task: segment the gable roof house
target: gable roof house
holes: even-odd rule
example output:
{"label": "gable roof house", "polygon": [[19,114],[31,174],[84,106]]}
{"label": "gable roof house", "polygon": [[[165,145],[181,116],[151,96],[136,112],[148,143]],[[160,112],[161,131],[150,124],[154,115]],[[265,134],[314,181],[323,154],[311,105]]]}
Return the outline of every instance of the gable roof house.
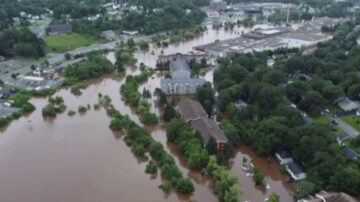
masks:
{"label": "gable roof house", "polygon": [[213,138],[217,144],[218,151],[223,151],[224,147],[228,140],[226,136],[215,121],[209,118],[208,119],[208,115],[200,103],[196,101],[188,99],[180,101],[177,106],[177,111],[181,119],[188,123],[190,126],[200,133],[203,145],[205,148],[208,144],[210,139]]}
{"label": "gable roof house", "polygon": [[342,110],[347,111],[351,111],[355,110],[359,108],[359,103],[355,101],[350,100],[348,97],[341,97],[336,100],[335,99],[335,103],[337,103]]}
{"label": "gable roof house", "polygon": [[307,197],[309,198],[299,200],[298,202],[358,202],[360,201],[351,196],[345,193],[341,192],[342,193],[331,192],[321,191],[313,196]]}
{"label": "gable roof house", "polygon": [[51,25],[49,28],[49,32],[48,30],[49,35],[54,35],[63,34],[72,33],[72,25],[68,24],[60,24],[58,25]]}
{"label": "gable roof house", "polygon": [[290,176],[296,181],[301,180],[306,178],[306,174],[303,168],[303,167],[298,164],[294,162],[291,162],[286,165],[286,169]]}
{"label": "gable roof house", "polygon": [[343,153],[346,157],[350,159],[355,160],[359,158],[359,154],[357,154],[354,150],[350,149],[352,148],[344,147],[342,151],[343,151]]}
{"label": "gable roof house", "polygon": [[283,165],[293,162],[293,159],[291,155],[288,151],[284,150],[280,151],[279,151],[275,153],[275,156],[280,165]]}

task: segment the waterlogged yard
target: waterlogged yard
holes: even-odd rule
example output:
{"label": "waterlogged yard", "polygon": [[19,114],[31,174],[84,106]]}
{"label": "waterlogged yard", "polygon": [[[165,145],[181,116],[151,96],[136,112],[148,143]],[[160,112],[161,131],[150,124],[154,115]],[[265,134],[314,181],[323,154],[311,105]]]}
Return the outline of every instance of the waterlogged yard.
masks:
{"label": "waterlogged yard", "polygon": [[46,44],[45,48],[46,52],[64,52],[75,49],[76,48],[90,45],[96,42],[95,38],[90,36],[73,33],[72,34],[68,34],[51,36],[46,36],[43,38]]}

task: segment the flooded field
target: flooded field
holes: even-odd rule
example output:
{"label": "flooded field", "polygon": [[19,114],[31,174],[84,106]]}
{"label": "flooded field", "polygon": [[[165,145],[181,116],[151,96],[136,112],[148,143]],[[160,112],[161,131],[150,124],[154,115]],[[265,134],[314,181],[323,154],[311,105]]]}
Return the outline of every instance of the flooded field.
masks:
{"label": "flooded field", "polygon": [[[12,202],[27,201],[31,202],[48,201],[56,202],[71,201],[81,202],[116,201],[185,201],[192,199],[202,202],[218,201],[217,196],[211,191],[209,178],[201,175],[198,171],[191,170],[187,168],[185,159],[179,153],[173,144],[167,142],[165,128],[159,126],[147,128],[156,141],[160,141],[175,158],[177,164],[185,176],[189,177],[195,184],[195,193],[189,197],[182,196],[173,192],[167,196],[158,187],[162,182],[160,175],[152,181],[145,171],[146,164],[137,159],[121,138],[117,136],[108,128],[110,121],[104,109],[96,110],[92,108],[86,114],[70,117],[65,113],[59,115],[54,119],[44,119],[40,111],[47,103],[46,99],[34,98],[30,101],[37,107],[34,112],[13,122],[7,127],[0,130],[0,202]],[[285,177],[280,174],[279,167],[274,161],[270,165],[266,159],[253,155],[248,147],[242,146],[237,151],[231,162],[231,169],[239,178],[239,182],[244,193],[240,201],[262,202],[269,195],[274,192],[280,195],[280,200],[286,202],[291,201],[291,191],[294,185],[286,184]],[[140,120],[133,110],[122,101],[119,87],[125,82],[124,78],[113,77],[109,75],[92,81],[79,97],[70,94],[70,89],[62,89],[54,95],[63,97],[68,110],[77,110],[79,105],[93,105],[98,102],[98,93],[110,96],[115,107],[123,114],[127,114],[131,119],[140,124]],[[185,53],[192,50],[193,46],[211,42],[217,39],[224,39],[236,37],[241,30],[233,32],[216,31],[209,29],[204,35],[196,39],[176,45],[171,45],[163,50],[164,54],[179,53]],[[242,169],[242,160],[244,156],[248,157],[266,176],[271,189],[266,190],[255,188],[251,178],[247,176]],[[162,49],[151,46],[150,52],[137,52],[138,64],[143,63],[153,68]],[[140,93],[144,87],[152,91],[160,85],[161,73],[157,73],[145,83],[140,86]],[[127,74],[138,74],[139,70],[135,67],[127,67]],[[159,110],[154,103],[155,96],[152,97],[152,111],[159,114]],[[212,71],[209,71],[205,77],[208,81],[212,81]],[[114,63],[114,52],[105,55]]]}

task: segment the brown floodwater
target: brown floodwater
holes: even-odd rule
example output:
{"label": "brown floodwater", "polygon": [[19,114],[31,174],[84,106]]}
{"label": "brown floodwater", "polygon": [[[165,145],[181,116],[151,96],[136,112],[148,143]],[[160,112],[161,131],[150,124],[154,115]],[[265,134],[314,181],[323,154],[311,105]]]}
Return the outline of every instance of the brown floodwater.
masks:
{"label": "brown floodwater", "polygon": [[[24,201],[35,202],[62,201],[90,202],[107,201],[182,201],[192,199],[199,201],[219,201],[210,188],[210,179],[196,171],[187,168],[185,158],[179,153],[174,144],[167,142],[166,133],[164,126],[146,127],[154,139],[162,143],[167,151],[173,155],[177,164],[182,172],[194,182],[195,191],[192,196],[186,197],[173,192],[166,196],[158,187],[163,181],[160,176],[152,180],[144,171],[147,164],[140,161],[132,154],[131,150],[118,135],[113,133],[108,127],[110,120],[104,109],[94,110],[93,105],[98,102],[98,93],[109,95],[115,107],[123,114],[129,115],[132,120],[141,125],[139,118],[131,107],[127,106],[122,99],[120,92],[120,86],[125,82],[124,78],[114,77],[110,75],[91,81],[80,97],[71,94],[69,89],[62,89],[54,95],[63,97],[68,110],[77,110],[78,106],[90,104],[92,108],[86,114],[69,117],[66,113],[60,114],[54,119],[44,119],[40,111],[47,103],[46,99],[34,98],[30,101],[36,106],[36,110],[30,114],[14,121],[0,131],[0,202],[15,202]],[[242,145],[231,162],[232,171],[239,177],[239,182],[244,192],[240,201],[249,200],[253,202],[262,201],[272,192],[276,192],[280,197],[281,201],[291,201],[291,191],[293,187],[285,182],[285,177],[281,176],[278,165],[274,163],[268,164],[266,160],[251,153],[248,147]],[[164,49],[164,54],[168,54],[180,52],[185,53],[192,50],[193,46],[211,42],[215,40],[235,37],[239,34],[235,32],[214,31],[210,29],[201,37],[176,45],[171,45]],[[247,156],[257,166],[263,171],[270,186],[270,190],[263,190],[255,187],[250,177],[246,176],[241,167],[243,156]],[[154,53],[148,52],[137,52],[138,64],[142,62],[149,66],[153,67],[161,50],[151,46]],[[145,88],[152,90],[160,86],[160,79],[164,74],[159,72],[139,87],[139,91]],[[126,73],[135,75],[141,72],[135,67],[127,67]],[[159,110],[155,103],[155,97],[152,97],[152,112],[159,114]],[[110,52],[106,56],[114,63],[114,53]],[[204,77],[210,81],[212,80],[212,70]]]}

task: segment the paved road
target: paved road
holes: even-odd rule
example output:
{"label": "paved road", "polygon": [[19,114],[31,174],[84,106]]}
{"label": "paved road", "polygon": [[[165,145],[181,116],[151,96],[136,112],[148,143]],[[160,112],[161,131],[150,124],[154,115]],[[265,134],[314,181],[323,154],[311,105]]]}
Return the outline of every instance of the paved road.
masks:
{"label": "paved road", "polygon": [[328,120],[332,122],[334,121],[336,122],[338,127],[340,127],[343,131],[347,133],[352,137],[354,138],[358,136],[359,134],[359,132],[355,129],[351,127],[351,126],[344,122],[339,118],[336,118],[334,117],[330,114],[326,112],[324,112],[323,116],[327,118]]}
{"label": "paved road", "polygon": [[[11,77],[11,73],[19,73],[20,75],[24,75],[32,70],[29,68],[32,64],[36,65],[40,65],[41,62],[36,61],[32,59],[12,59],[4,62],[0,62],[0,69],[3,71],[8,71],[9,73],[1,75],[0,78],[2,80],[7,84],[12,84],[13,81]],[[78,48],[68,52],[72,55],[83,54],[94,51],[99,50],[112,49],[116,48],[117,44],[120,40],[115,41],[104,43],[99,43],[93,44],[89,46],[83,47]],[[64,55],[67,53],[47,53],[49,63],[54,64],[64,60],[65,59]],[[145,36],[126,37],[121,40],[126,40],[130,38],[133,38],[135,42],[144,41],[150,41],[153,35]],[[23,68],[18,69],[22,66]],[[163,32],[159,34],[164,34]]]}

